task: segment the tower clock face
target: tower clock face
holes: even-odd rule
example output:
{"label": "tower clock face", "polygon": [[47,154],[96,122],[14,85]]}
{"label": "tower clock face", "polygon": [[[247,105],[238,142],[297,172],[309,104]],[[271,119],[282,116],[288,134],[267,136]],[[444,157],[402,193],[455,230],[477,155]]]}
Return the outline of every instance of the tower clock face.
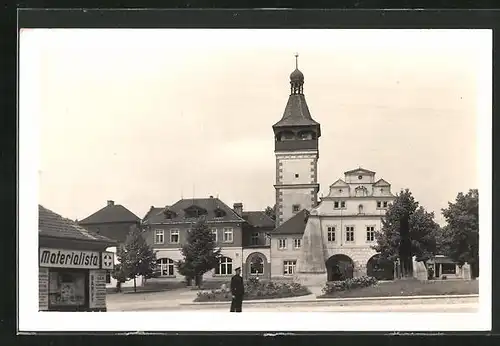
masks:
{"label": "tower clock face", "polygon": [[358,178],[360,181],[362,179],[362,175],[359,175]]}

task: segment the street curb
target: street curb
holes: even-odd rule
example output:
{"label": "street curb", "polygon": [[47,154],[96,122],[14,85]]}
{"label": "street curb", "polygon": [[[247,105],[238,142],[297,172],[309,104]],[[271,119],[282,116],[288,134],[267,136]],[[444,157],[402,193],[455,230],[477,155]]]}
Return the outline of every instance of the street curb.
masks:
{"label": "street curb", "polygon": [[[411,300],[426,299],[448,299],[471,298],[478,298],[480,294],[468,294],[466,295],[436,295],[414,296],[402,296],[380,297],[367,297],[345,298],[320,298],[304,300],[296,299],[298,300],[289,300],[279,299],[267,300],[263,299],[257,300],[250,300],[244,301],[244,305],[271,304],[297,304],[310,303],[333,302],[352,302],[375,301]],[[225,306],[231,304],[231,301],[225,301],[223,302],[204,302],[182,303],[178,306],[216,306],[220,305]]]}

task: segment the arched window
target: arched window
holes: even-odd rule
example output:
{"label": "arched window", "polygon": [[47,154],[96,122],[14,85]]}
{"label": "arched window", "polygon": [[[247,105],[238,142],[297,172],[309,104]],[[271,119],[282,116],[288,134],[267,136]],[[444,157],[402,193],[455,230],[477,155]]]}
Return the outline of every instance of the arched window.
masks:
{"label": "arched window", "polygon": [[227,257],[224,257],[220,258],[218,266],[215,269],[215,274],[218,275],[231,275],[232,273],[232,259]]}
{"label": "arched window", "polygon": [[262,275],[264,272],[264,265],[263,260],[260,256],[257,256],[253,257],[250,263],[250,274],[257,275]]}
{"label": "arched window", "polygon": [[175,276],[175,265],[173,260],[169,258],[161,258],[156,261],[157,265],[157,270],[159,270],[161,278],[162,277],[168,277]]}

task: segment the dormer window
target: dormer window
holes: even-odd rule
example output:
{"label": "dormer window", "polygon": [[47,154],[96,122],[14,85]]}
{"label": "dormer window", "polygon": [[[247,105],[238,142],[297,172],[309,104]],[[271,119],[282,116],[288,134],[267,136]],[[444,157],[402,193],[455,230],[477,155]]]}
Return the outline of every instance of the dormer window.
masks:
{"label": "dormer window", "polygon": [[208,212],[204,209],[194,205],[193,205],[189,207],[185,209],[184,208],[185,216],[188,218],[197,218],[203,215],[206,215],[207,213]]}
{"label": "dormer window", "polygon": [[165,218],[168,219],[172,219],[176,217],[177,215],[176,213],[171,210],[167,209],[165,209],[164,212]]}
{"label": "dormer window", "polygon": [[223,209],[218,208],[216,209],[215,209],[214,213],[216,218],[221,218],[225,216],[226,214]]}

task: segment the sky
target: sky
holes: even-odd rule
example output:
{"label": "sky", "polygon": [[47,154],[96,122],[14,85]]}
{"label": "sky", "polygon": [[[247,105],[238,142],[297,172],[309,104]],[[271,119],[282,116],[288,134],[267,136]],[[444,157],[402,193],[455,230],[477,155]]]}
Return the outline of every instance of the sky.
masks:
{"label": "sky", "polygon": [[477,133],[479,76],[486,67],[481,63],[485,54],[491,54],[491,43],[477,30],[203,30],[186,29],[136,30],[116,29],[37,29],[21,31],[20,55],[30,56],[20,64],[29,64],[30,95],[21,86],[20,103],[36,99],[39,130],[39,203],[70,219],[82,219],[105,206],[108,199],[123,205],[142,218],[151,206],[171,205],[181,198],[217,196],[227,204],[242,202],[245,210],[260,210],[274,204],[275,161],[272,125],[281,118],[289,95],[289,76],[295,67],[294,53],[299,52],[299,68],[305,75],[304,92],[312,117],[321,124],[319,171],[320,194],[328,195],[328,186],[343,176],[343,172],[360,166],[376,172],[376,179],[382,178],[392,184],[393,193],[408,187],[422,206],[436,214],[436,221],[443,224],[441,210],[460,193],[478,187]]}

